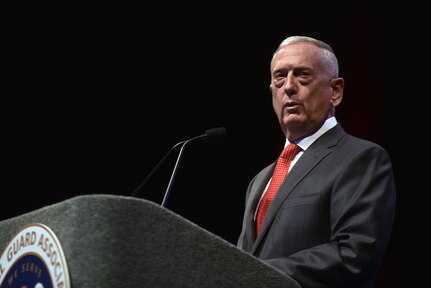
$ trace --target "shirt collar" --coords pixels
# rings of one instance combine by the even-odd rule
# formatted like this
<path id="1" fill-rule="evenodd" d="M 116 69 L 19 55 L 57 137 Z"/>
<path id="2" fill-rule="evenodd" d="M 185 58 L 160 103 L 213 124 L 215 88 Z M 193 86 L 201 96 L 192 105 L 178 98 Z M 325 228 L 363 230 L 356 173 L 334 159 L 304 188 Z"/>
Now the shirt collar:
<path id="1" fill-rule="evenodd" d="M 304 138 L 298 139 L 298 140 L 294 142 L 304 151 L 316 140 L 322 135 L 329 130 L 334 127 L 337 123 L 335 116 L 328 118 L 318 130 L 314 133 Z M 285 147 L 290 143 L 286 137 Z"/>

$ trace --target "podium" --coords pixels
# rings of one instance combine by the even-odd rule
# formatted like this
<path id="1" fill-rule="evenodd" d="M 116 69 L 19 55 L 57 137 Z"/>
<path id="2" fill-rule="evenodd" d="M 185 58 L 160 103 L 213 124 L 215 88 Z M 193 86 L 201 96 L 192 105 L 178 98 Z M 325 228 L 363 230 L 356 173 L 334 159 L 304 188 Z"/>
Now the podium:
<path id="1" fill-rule="evenodd" d="M 0 222 L 0 251 L 4 251 L 13 236 L 24 226 L 31 223 L 40 223 L 46 225 L 54 232 L 62 247 L 69 271 L 71 286 L 75 288 L 115 287 L 184 288 L 204 287 L 213 288 L 301 288 L 295 280 L 240 249 L 223 239 L 175 213 L 153 202 L 144 199 L 122 196 L 97 194 L 77 196 L 55 204 Z"/>

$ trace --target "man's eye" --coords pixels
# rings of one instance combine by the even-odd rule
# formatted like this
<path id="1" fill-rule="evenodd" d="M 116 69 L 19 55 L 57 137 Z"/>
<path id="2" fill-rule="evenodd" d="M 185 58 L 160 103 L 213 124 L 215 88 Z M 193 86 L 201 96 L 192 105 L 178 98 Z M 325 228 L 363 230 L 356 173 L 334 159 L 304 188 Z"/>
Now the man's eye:
<path id="1" fill-rule="evenodd" d="M 279 74 L 274 75 L 274 79 L 279 80 L 277 81 L 283 80 L 286 76 L 283 74 L 279 73 Z"/>

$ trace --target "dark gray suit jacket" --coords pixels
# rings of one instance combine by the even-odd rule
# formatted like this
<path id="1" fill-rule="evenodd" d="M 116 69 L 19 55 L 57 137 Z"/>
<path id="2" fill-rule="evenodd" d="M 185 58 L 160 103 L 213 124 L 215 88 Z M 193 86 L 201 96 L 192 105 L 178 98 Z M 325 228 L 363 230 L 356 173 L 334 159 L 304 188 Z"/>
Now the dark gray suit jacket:
<path id="1" fill-rule="evenodd" d="M 304 287 L 372 287 L 390 237 L 395 214 L 396 194 L 393 171 L 390 159 L 386 151 L 377 144 L 348 135 L 338 123 L 318 139 L 306 150 L 287 176 L 270 206 L 259 235 L 255 236 L 254 213 L 260 197 L 275 167 L 275 162 L 265 168 L 252 179 L 247 190 L 242 230 L 238 240 L 237 246 L 291 276 Z"/>

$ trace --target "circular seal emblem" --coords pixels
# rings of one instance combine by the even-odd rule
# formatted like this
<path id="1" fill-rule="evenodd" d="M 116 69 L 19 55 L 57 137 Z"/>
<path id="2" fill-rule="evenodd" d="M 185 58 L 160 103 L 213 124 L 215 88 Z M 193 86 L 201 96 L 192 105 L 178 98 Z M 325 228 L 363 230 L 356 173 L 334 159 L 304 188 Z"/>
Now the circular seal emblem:
<path id="1" fill-rule="evenodd" d="M 56 236 L 50 228 L 45 225 L 37 223 L 32 223 L 21 228 L 8 244 L 1 254 L 0 263 L 0 288 L 71 288 L 70 280 L 67 266 L 62 248 Z"/>

